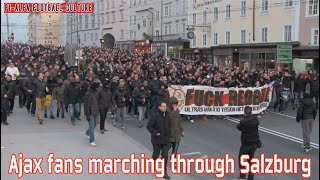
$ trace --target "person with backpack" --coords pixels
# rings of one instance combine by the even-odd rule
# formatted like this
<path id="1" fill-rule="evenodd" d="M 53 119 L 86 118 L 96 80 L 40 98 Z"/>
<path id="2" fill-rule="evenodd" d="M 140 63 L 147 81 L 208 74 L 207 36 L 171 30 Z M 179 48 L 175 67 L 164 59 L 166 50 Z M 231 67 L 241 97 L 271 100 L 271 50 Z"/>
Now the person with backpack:
<path id="1" fill-rule="evenodd" d="M 315 103 L 314 103 L 311 95 L 307 93 L 305 93 L 300 103 L 297 113 L 296 120 L 298 124 L 301 120 L 301 125 L 302 129 L 304 153 L 308 153 L 311 149 L 310 142 L 310 136 L 312 131 L 313 125 L 314 120 L 316 119 L 317 111 Z"/>

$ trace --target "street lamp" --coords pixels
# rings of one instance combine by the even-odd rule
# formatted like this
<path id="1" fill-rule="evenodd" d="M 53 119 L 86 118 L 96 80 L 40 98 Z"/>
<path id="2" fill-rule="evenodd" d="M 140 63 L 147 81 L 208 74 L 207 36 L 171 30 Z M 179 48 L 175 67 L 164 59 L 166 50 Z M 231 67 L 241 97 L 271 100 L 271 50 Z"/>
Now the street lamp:
<path id="1" fill-rule="evenodd" d="M 104 39 L 102 38 L 101 40 L 100 38 L 101 48 L 103 47 Z"/>

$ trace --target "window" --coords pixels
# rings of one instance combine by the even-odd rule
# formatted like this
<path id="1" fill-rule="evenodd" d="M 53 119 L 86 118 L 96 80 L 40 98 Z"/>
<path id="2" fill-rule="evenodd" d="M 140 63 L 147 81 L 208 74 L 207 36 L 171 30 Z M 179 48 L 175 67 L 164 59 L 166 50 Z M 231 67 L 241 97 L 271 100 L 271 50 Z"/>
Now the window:
<path id="1" fill-rule="evenodd" d="M 91 41 L 93 41 L 93 34 L 91 32 Z"/>
<path id="2" fill-rule="evenodd" d="M 230 31 L 226 31 L 226 44 L 230 44 Z"/>
<path id="3" fill-rule="evenodd" d="M 307 9 L 308 15 L 309 16 L 318 16 L 319 14 L 319 0 L 309 0 L 307 1 L 307 5 L 308 11 Z"/>
<path id="4" fill-rule="evenodd" d="M 105 23 L 109 24 L 110 22 L 110 15 L 111 14 L 107 13 L 107 21 L 106 19 L 107 22 Z"/>
<path id="5" fill-rule="evenodd" d="M 132 16 L 129 16 L 129 25 L 132 25 Z"/>
<path id="6" fill-rule="evenodd" d="M 89 15 L 85 15 L 85 29 L 88 29 L 89 25 L 87 24 L 89 24 L 88 20 L 89 22 Z"/>
<path id="7" fill-rule="evenodd" d="M 196 36 L 194 34 L 193 42 L 193 46 L 196 47 L 197 45 Z"/>
<path id="8" fill-rule="evenodd" d="M 124 37 L 124 30 L 122 28 L 120 31 L 120 39 L 123 39 Z"/>
<path id="9" fill-rule="evenodd" d="M 106 9 L 107 9 L 111 8 L 108 6 L 110 6 L 109 1 L 110 0 L 107 0 L 107 5 Z"/>
<path id="10" fill-rule="evenodd" d="M 115 20 L 115 11 L 112 11 L 112 21 L 114 24 Z"/>
<path id="11" fill-rule="evenodd" d="M 98 33 L 95 33 L 95 40 L 98 40 Z"/>
<path id="12" fill-rule="evenodd" d="M 169 26 L 169 34 L 171 34 L 172 33 L 171 28 L 171 23 Z"/>
<path id="13" fill-rule="evenodd" d="M 168 26 L 165 26 L 165 35 L 169 34 L 168 33 Z"/>
<path id="14" fill-rule="evenodd" d="M 203 46 L 206 46 L 207 44 L 207 34 L 205 32 L 203 35 Z"/>
<path id="15" fill-rule="evenodd" d="M 262 13 L 267 13 L 269 10 L 269 0 L 262 0 L 262 2 L 261 9 Z"/>
<path id="16" fill-rule="evenodd" d="M 285 8 L 288 9 L 293 7 L 293 0 L 285 0 Z"/>
<path id="17" fill-rule="evenodd" d="M 156 19 L 159 19 L 160 17 L 160 12 L 158 11 L 156 11 Z"/>
<path id="18" fill-rule="evenodd" d="M 123 0 L 120 1 L 120 6 L 123 6 L 124 2 Z"/>
<path id="19" fill-rule="evenodd" d="M 269 28 L 265 27 L 261 29 L 261 42 L 268 42 L 268 29 Z"/>
<path id="20" fill-rule="evenodd" d="M 48 23 L 48 26 L 51 27 L 52 25 L 52 23 Z"/>
<path id="21" fill-rule="evenodd" d="M 170 16 L 171 14 L 171 9 L 170 5 L 166 5 L 168 6 L 165 6 L 164 10 L 165 12 L 164 11 L 165 16 Z"/>
<path id="22" fill-rule="evenodd" d="M 104 0 L 100 0 L 101 8 L 101 13 L 104 9 Z"/>
<path id="23" fill-rule="evenodd" d="M 133 31 L 130 31 L 130 39 L 134 38 L 133 37 Z"/>
<path id="24" fill-rule="evenodd" d="M 284 30 L 284 41 L 288 42 L 286 41 L 292 41 L 292 26 L 290 25 L 285 25 Z"/>
<path id="25" fill-rule="evenodd" d="M 156 33 L 156 37 L 159 37 L 159 30 L 156 30 L 155 35 Z"/>
<path id="26" fill-rule="evenodd" d="M 219 13 L 218 15 L 219 11 L 218 13 L 218 7 L 214 7 L 214 21 L 218 21 Z"/>
<path id="27" fill-rule="evenodd" d="M 182 3 L 183 13 L 186 13 L 186 2 L 187 1 L 183 0 L 182 1 L 183 5 Z"/>
<path id="28" fill-rule="evenodd" d="M 187 32 L 186 31 L 186 24 L 184 22 L 182 25 L 183 33 Z"/>
<path id="29" fill-rule="evenodd" d="M 105 24 L 104 23 L 104 14 L 102 14 L 101 17 L 101 25 Z"/>
<path id="30" fill-rule="evenodd" d="M 312 37 L 311 36 L 312 40 L 311 38 L 311 44 L 314 46 L 319 46 L 319 29 L 312 28 L 312 33 L 311 31 Z"/>
<path id="31" fill-rule="evenodd" d="M 122 22 L 124 19 L 124 11 L 122 10 L 120 10 L 120 21 Z"/>
<path id="32" fill-rule="evenodd" d="M 116 1 L 112 0 L 112 8 L 115 8 L 115 2 Z"/>
<path id="33" fill-rule="evenodd" d="M 79 15 L 79 29 L 82 30 L 82 24 L 83 26 L 82 21 L 82 15 Z"/>
<path id="34" fill-rule="evenodd" d="M 241 30 L 241 34 L 240 39 L 241 37 L 240 41 L 242 44 L 246 43 L 246 30 Z"/>
<path id="35" fill-rule="evenodd" d="M 146 27 L 146 20 L 143 20 L 143 27 Z"/>
<path id="36" fill-rule="evenodd" d="M 218 33 L 214 33 L 214 39 L 213 37 L 214 41 L 214 43 L 213 41 L 214 45 L 218 45 Z"/>
<path id="37" fill-rule="evenodd" d="M 51 19 L 51 15 L 48 15 L 48 18 Z"/>
<path id="38" fill-rule="evenodd" d="M 204 11 L 203 14 L 203 24 L 207 24 L 207 13 L 208 15 L 207 11 Z"/>
<path id="39" fill-rule="evenodd" d="M 134 15 L 133 18 L 134 24 L 136 24 L 136 15 Z"/>
<path id="40" fill-rule="evenodd" d="M 242 0 L 241 3 L 241 11 L 240 15 L 241 17 L 245 17 L 246 15 L 246 0 Z"/>
<path id="41" fill-rule="evenodd" d="M 86 34 L 84 34 L 84 41 L 86 41 Z"/>
<path id="42" fill-rule="evenodd" d="M 136 31 L 134 31 L 134 38 L 136 38 Z"/>
<path id="43" fill-rule="evenodd" d="M 176 33 L 179 33 L 179 24 L 180 23 L 176 22 Z"/>
<path id="44" fill-rule="evenodd" d="M 230 19 L 231 17 L 231 5 L 229 4 L 227 5 L 226 6 L 226 19 Z"/>
<path id="45" fill-rule="evenodd" d="M 94 28 L 95 26 L 95 14 L 92 14 L 91 17 L 91 27 Z M 92 39 L 93 39 L 93 38 L 92 37 Z"/>
<path id="46" fill-rule="evenodd" d="M 196 14 L 194 12 L 193 17 L 193 22 L 192 22 L 195 26 L 196 22 Z"/>

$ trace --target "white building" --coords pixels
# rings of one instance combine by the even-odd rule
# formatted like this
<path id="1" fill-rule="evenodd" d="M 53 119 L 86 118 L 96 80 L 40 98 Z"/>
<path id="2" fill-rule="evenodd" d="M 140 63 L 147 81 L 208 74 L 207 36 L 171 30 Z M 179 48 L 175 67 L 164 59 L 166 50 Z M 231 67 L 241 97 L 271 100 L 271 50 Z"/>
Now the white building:
<path id="1" fill-rule="evenodd" d="M 188 0 L 130 0 L 129 9 L 129 39 L 135 42 L 135 48 L 138 50 L 152 50 L 158 54 L 162 54 L 176 57 L 180 56 L 179 52 L 180 52 L 182 48 L 188 46 L 188 41 L 186 37 L 187 15 L 188 11 Z M 153 43 L 148 43 L 147 39 L 148 40 Z"/>
<path id="2" fill-rule="evenodd" d="M 129 44 L 128 43 L 128 2 L 127 0 L 99 0 L 100 5 L 99 6 L 100 14 L 101 18 L 100 20 L 101 30 L 100 32 L 101 36 L 104 40 L 103 46 L 105 47 L 112 48 L 110 47 L 128 48 Z"/>
<path id="3" fill-rule="evenodd" d="M 99 5 L 100 1 L 96 0 L 93 0 L 95 8 L 94 9 L 94 13 L 92 14 L 76 14 L 72 13 L 67 15 L 67 44 L 69 44 L 81 46 L 100 46 L 100 38 L 101 38 L 99 18 L 100 18 L 99 14 Z M 78 0 L 74 1 L 70 0 L 69 2 L 88 2 L 84 0 Z"/>

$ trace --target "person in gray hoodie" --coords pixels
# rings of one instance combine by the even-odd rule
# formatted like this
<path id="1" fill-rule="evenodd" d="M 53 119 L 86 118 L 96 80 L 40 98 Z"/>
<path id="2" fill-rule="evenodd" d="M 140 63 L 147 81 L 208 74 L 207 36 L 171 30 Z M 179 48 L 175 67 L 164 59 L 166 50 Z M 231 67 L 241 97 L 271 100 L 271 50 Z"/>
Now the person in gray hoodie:
<path id="1" fill-rule="evenodd" d="M 313 123 L 316 117 L 317 111 L 317 110 L 316 106 L 311 95 L 307 93 L 306 92 L 303 96 L 303 98 L 300 102 L 300 104 L 297 112 L 296 121 L 299 123 L 301 120 L 302 133 L 303 137 L 303 141 L 304 153 L 306 153 L 310 151 L 311 150 L 310 143 L 310 136 L 312 131 L 313 125 Z"/>

